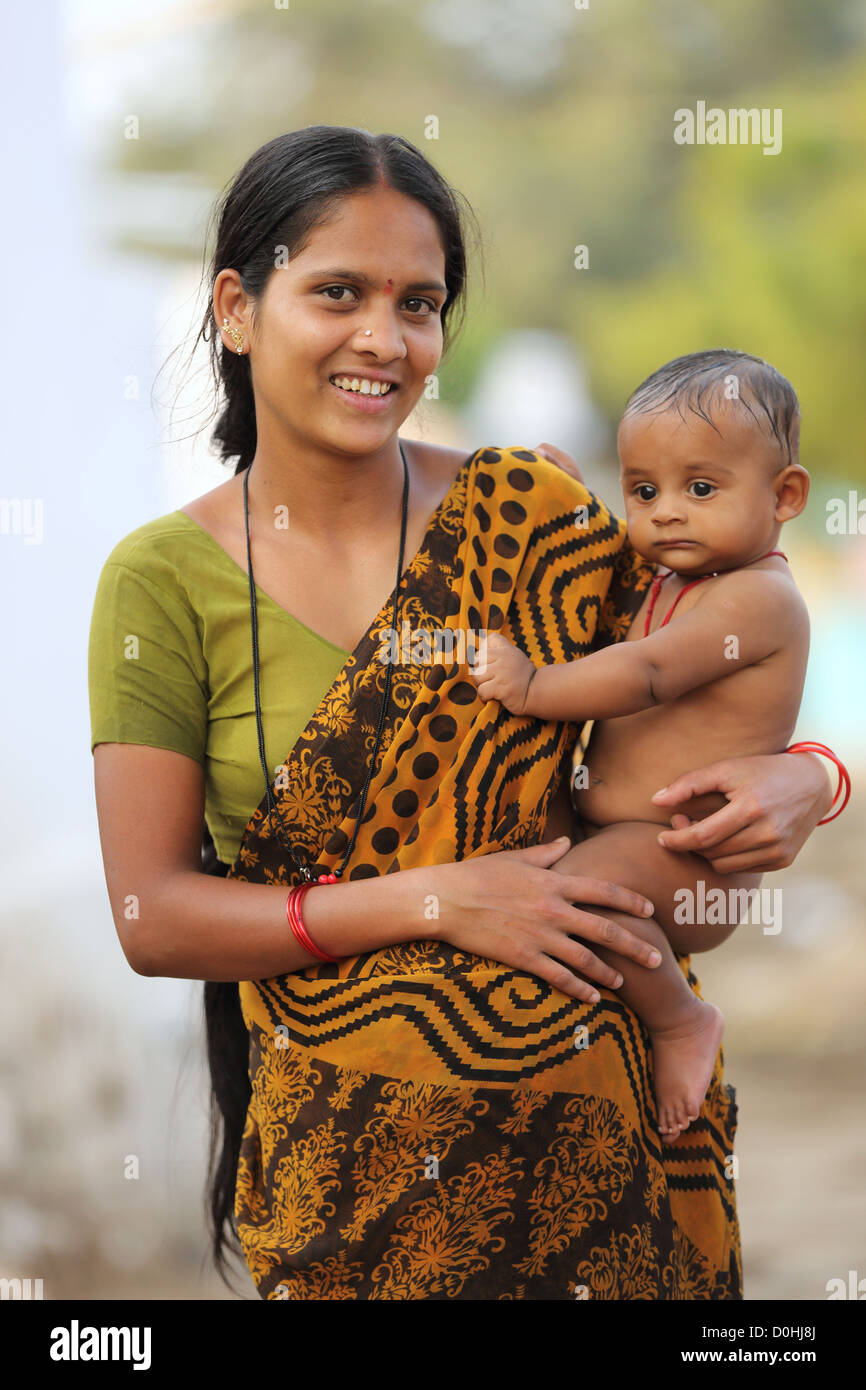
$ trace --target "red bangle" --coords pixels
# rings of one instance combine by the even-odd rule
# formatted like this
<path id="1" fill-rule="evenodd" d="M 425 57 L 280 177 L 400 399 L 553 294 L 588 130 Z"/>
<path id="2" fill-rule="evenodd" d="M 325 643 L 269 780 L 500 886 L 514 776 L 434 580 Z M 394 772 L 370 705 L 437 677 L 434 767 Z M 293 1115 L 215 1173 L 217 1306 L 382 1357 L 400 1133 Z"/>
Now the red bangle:
<path id="1" fill-rule="evenodd" d="M 287 919 L 294 936 L 301 946 L 319 960 L 329 962 L 337 961 L 339 958 L 324 952 L 314 944 L 305 927 L 301 916 L 300 905 L 302 897 L 307 890 L 317 884 L 307 882 L 292 889 L 287 897 L 286 908 Z"/>
<path id="2" fill-rule="evenodd" d="M 782 752 L 803 752 L 820 754 L 828 758 L 836 765 L 839 778 L 838 784 L 831 805 L 831 811 L 842 792 L 844 784 L 845 794 L 843 800 L 836 810 L 824 817 L 817 824 L 822 825 L 836 818 L 844 809 L 848 802 L 851 791 L 851 781 L 850 776 L 846 768 L 839 758 L 825 745 L 812 741 L 804 741 L 789 746 Z"/>

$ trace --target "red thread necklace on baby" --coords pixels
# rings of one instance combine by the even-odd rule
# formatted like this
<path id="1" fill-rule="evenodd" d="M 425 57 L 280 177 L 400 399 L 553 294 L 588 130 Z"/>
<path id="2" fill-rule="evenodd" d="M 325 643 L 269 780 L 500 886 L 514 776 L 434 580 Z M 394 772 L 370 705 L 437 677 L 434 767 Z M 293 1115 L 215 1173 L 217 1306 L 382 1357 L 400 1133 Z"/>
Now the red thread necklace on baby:
<path id="1" fill-rule="evenodd" d="M 662 627 L 668 623 L 679 601 L 684 594 L 701 582 L 712 577 L 716 577 L 721 573 L 730 573 L 748 566 L 734 566 L 730 571 L 717 571 L 697 578 L 685 585 L 676 596 L 670 608 L 658 627 Z M 645 637 L 649 635 L 651 622 L 656 604 L 663 582 L 676 571 L 670 570 L 653 578 L 649 608 L 646 616 L 644 632 Z M 770 550 L 747 564 L 754 563 L 770 556 L 777 555 L 787 560 L 787 556 L 779 550 Z"/>

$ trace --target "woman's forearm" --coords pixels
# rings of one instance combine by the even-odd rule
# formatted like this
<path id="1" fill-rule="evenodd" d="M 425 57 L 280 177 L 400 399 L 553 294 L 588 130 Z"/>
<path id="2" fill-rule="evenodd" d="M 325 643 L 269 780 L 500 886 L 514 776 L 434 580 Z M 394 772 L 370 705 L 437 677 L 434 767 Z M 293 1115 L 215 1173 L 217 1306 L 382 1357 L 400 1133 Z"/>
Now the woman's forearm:
<path id="1" fill-rule="evenodd" d="M 553 844 L 541 843 L 520 850 L 486 853 L 461 861 L 418 867 L 355 882 L 314 885 L 303 899 L 304 921 L 315 944 L 337 959 L 409 941 L 430 939 L 531 974 L 576 997 L 598 1000 L 589 982 L 572 974 L 572 968 L 605 985 L 616 985 L 617 974 L 585 944 L 597 941 L 651 969 L 658 964 L 645 940 L 605 913 L 650 914 L 653 905 L 642 895 L 605 880 L 554 873 L 541 874 L 566 853 L 568 840 Z M 139 921 L 118 931 L 129 962 L 140 974 L 219 981 L 265 979 L 305 968 L 318 961 L 295 942 L 285 918 L 286 888 L 220 879 L 184 868 L 163 882 L 160 893 L 142 897 Z"/>
<path id="2" fill-rule="evenodd" d="M 218 981 L 261 979 L 302 969 L 317 962 L 294 938 L 286 916 L 287 887 L 252 884 L 191 871 L 174 874 L 156 889 L 135 899 L 138 916 L 128 920 L 122 903 L 115 917 L 123 949 L 132 968 L 142 975 Z M 437 921 L 424 916 L 429 886 L 426 869 L 418 868 L 374 878 L 315 886 L 302 897 L 302 919 L 313 941 L 326 953 L 340 958 L 414 939 L 437 937 Z"/>

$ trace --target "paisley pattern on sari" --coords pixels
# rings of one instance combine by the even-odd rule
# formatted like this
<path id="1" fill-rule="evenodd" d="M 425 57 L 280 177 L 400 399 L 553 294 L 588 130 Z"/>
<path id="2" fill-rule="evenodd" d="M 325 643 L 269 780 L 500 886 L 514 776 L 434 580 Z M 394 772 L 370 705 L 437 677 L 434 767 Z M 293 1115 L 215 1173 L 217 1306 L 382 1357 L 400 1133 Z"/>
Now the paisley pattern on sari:
<path id="1" fill-rule="evenodd" d="M 736 1125 L 735 1092 L 723 1082 L 721 1051 L 699 1120 L 671 1147 L 657 1137 L 649 1039 L 639 1019 L 609 990 L 592 1006 L 564 995 L 536 978 L 423 936 L 437 904 L 418 903 L 418 940 L 240 986 L 252 1087 L 237 1178 L 235 1218 L 246 1262 L 263 1299 L 741 1299 L 740 1237 L 730 1170 Z M 421 547 L 399 583 L 404 646 L 393 672 L 390 708 L 347 878 L 356 879 L 528 846 L 543 838 L 549 804 L 578 744 L 577 726 L 518 717 L 478 698 L 460 646 L 432 660 L 421 635 L 501 629 L 535 661 L 564 663 L 625 636 L 653 573 L 627 543 L 624 524 L 583 486 L 533 452 L 517 448 L 484 448 L 469 457 L 431 519 Z M 353 833 L 376 728 L 393 594 L 345 664 L 276 775 L 272 790 L 292 843 L 305 851 L 317 875 L 338 865 Z M 230 878 L 289 887 L 301 880 L 270 826 L 265 797 L 248 822 Z M 696 992 L 699 986 L 685 957 L 680 965 Z"/>

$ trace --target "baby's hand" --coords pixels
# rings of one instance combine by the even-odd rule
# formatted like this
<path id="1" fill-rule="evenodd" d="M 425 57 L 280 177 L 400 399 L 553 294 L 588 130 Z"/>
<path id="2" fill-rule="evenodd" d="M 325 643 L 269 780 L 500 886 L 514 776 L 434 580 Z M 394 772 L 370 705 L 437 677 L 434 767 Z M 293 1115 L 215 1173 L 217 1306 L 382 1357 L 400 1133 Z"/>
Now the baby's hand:
<path id="1" fill-rule="evenodd" d="M 469 668 L 479 695 L 485 701 L 496 699 L 510 712 L 519 715 L 525 713 L 528 688 L 536 670 L 531 660 L 500 633 L 488 632 L 485 638 L 479 652 L 477 669 Z"/>

